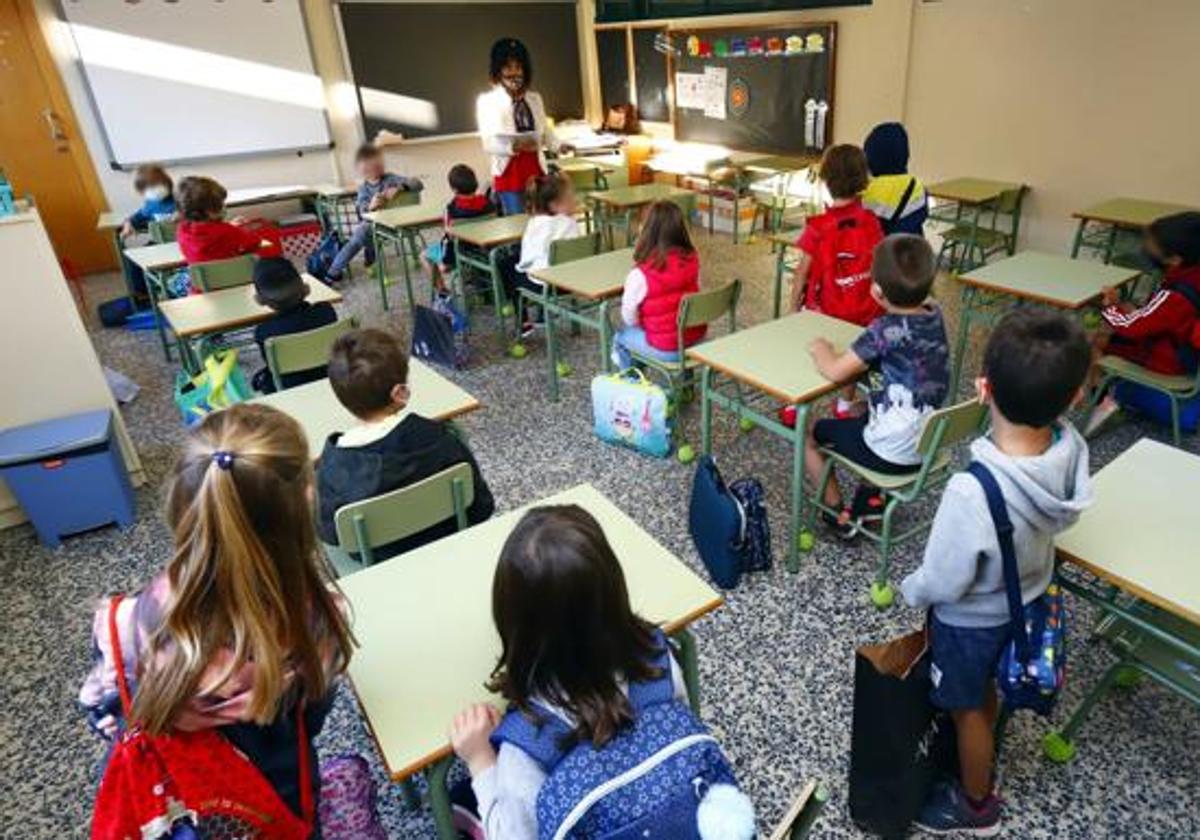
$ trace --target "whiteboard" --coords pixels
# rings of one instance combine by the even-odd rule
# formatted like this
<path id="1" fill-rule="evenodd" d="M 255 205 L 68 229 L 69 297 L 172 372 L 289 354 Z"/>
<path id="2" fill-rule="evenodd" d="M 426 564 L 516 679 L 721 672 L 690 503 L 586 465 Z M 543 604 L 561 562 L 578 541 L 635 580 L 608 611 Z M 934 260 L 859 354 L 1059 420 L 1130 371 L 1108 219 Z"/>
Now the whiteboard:
<path id="1" fill-rule="evenodd" d="M 117 0 L 66 0 L 62 4 L 114 166 L 125 167 L 148 161 L 176 162 L 203 158 L 326 147 L 331 143 L 323 85 L 314 68 L 299 0 L 215 2 L 208 0 L 130 3 Z"/>

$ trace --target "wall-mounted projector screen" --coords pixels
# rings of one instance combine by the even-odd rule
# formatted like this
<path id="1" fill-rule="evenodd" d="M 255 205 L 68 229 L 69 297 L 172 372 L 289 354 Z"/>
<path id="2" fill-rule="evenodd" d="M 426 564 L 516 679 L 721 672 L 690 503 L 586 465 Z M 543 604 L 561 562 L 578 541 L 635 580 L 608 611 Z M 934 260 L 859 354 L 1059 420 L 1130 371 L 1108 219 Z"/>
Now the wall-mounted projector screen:
<path id="1" fill-rule="evenodd" d="M 148 161 L 175 161 L 329 147 L 330 137 L 322 83 L 314 70 L 305 24 L 298 0 L 215 2 L 208 0 L 130 3 L 119 0 L 63 0 L 61 7 L 76 44 L 93 103 L 104 132 L 113 166 L 126 167 Z"/>

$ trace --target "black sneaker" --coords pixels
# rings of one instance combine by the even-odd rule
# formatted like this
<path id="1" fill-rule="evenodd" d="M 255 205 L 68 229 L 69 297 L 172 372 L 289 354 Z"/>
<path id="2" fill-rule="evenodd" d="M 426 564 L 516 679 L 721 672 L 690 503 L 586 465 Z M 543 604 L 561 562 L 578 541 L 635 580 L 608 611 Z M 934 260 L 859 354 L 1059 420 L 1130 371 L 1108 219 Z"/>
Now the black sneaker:
<path id="1" fill-rule="evenodd" d="M 918 831 L 935 836 L 952 835 L 956 836 L 993 837 L 1001 831 L 1001 800 L 994 794 L 989 794 L 988 798 L 977 808 L 971 805 L 957 782 L 950 782 L 936 786 L 923 806 L 913 825 Z"/>
<path id="2" fill-rule="evenodd" d="M 853 540 L 858 534 L 859 530 L 859 523 L 850 517 L 847 521 L 842 521 L 842 518 L 827 511 L 822 511 L 822 518 L 825 524 L 840 538 L 847 541 Z M 844 509 L 843 515 L 849 514 L 849 509 Z"/>
<path id="3" fill-rule="evenodd" d="M 886 506 L 886 500 L 883 493 L 877 488 L 868 484 L 861 484 L 857 488 L 850 507 L 851 519 L 864 523 L 874 523 L 882 521 L 883 516 Z"/>

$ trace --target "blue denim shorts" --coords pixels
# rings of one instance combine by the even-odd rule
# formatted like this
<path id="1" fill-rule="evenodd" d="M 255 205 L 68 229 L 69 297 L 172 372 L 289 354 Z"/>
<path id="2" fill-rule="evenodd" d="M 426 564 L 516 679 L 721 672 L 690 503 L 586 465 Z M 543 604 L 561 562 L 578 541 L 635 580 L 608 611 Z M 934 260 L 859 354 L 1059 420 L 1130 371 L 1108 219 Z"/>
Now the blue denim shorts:
<path id="1" fill-rule="evenodd" d="M 1009 624 L 988 628 L 957 627 L 940 622 L 934 614 L 929 619 L 929 638 L 932 655 L 931 672 L 932 687 L 930 697 L 933 704 L 939 708 L 949 711 L 980 708 L 984 706 L 988 691 L 992 688 L 999 659 L 1011 637 Z"/>

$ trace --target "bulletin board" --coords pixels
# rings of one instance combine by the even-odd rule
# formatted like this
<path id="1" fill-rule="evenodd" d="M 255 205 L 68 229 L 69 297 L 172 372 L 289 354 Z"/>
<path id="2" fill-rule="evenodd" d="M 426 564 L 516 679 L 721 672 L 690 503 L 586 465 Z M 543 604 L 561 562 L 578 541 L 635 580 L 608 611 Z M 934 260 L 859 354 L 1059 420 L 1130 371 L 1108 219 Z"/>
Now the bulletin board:
<path id="1" fill-rule="evenodd" d="M 836 23 L 827 22 L 781 27 L 692 28 L 671 30 L 670 66 L 674 92 L 674 126 L 676 140 L 719 144 L 736 150 L 786 155 L 820 154 L 833 140 Z"/>

